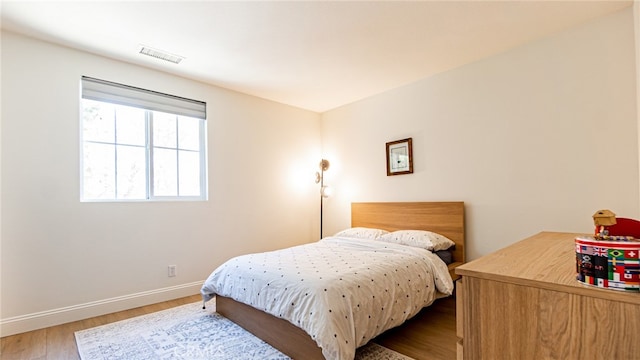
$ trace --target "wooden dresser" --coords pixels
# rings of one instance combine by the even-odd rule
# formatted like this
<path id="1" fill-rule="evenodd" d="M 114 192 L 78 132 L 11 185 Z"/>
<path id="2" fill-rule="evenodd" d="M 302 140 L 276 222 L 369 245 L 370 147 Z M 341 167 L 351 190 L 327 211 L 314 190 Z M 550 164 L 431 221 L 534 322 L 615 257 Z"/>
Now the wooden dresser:
<path id="1" fill-rule="evenodd" d="M 542 232 L 496 252 L 458 267 L 455 272 L 462 277 L 457 282 L 457 315 L 458 359 L 622 359 L 627 360 L 640 359 L 640 293 L 634 293 L 588 287 L 576 280 L 574 238 L 581 234 Z"/>

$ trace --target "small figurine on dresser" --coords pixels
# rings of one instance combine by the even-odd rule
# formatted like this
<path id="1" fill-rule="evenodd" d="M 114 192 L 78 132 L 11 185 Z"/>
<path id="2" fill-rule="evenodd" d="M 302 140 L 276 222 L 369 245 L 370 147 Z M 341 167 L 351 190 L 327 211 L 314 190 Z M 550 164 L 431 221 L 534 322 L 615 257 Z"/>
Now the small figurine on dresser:
<path id="1" fill-rule="evenodd" d="M 640 221 L 626 218 L 616 218 L 616 214 L 609 210 L 598 210 L 593 216 L 595 227 L 595 238 L 601 240 L 632 240 L 635 238 L 640 238 Z"/>
<path id="2" fill-rule="evenodd" d="M 607 226 L 611 226 L 616 224 L 615 213 L 609 210 L 599 210 L 592 216 L 594 221 L 595 227 L 595 234 L 596 238 L 602 238 L 609 235 L 609 230 L 608 232 Z"/>
<path id="3" fill-rule="evenodd" d="M 616 214 L 609 210 L 599 210 L 593 216 L 595 228 L 594 236 L 580 236 L 575 239 L 576 247 L 576 262 L 577 280 L 587 285 L 616 290 L 640 292 L 640 221 L 626 218 L 616 218 Z"/>

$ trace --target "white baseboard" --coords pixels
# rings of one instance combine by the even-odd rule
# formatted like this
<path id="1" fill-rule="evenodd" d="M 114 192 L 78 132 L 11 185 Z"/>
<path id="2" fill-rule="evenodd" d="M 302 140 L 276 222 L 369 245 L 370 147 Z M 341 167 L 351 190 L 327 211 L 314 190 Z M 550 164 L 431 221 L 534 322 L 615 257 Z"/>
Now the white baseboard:
<path id="1" fill-rule="evenodd" d="M 204 281 L 195 282 L 158 289 L 117 297 L 81 304 L 3 319 L 0 319 L 0 336 L 7 336 L 71 322 L 120 311 L 188 296 L 198 294 Z"/>

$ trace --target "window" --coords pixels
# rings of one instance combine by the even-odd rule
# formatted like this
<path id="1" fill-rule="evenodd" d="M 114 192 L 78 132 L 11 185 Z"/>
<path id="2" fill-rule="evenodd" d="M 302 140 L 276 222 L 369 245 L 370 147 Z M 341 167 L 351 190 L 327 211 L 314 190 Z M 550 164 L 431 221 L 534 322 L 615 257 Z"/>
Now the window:
<path id="1" fill-rule="evenodd" d="M 205 128 L 206 103 L 191 100 L 91 78 L 82 77 L 81 152 L 81 201 L 171 200 L 206 200 L 206 169 Z"/>

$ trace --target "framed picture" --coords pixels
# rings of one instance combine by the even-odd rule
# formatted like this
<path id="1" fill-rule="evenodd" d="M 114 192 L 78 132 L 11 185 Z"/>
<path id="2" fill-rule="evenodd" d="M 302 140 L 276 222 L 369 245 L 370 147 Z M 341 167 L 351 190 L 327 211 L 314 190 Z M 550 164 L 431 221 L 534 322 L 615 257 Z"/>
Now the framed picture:
<path id="1" fill-rule="evenodd" d="M 412 138 L 406 138 L 408 139 L 399 140 L 386 143 L 387 174 L 387 176 L 413 173 L 412 148 Z"/>

